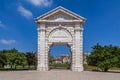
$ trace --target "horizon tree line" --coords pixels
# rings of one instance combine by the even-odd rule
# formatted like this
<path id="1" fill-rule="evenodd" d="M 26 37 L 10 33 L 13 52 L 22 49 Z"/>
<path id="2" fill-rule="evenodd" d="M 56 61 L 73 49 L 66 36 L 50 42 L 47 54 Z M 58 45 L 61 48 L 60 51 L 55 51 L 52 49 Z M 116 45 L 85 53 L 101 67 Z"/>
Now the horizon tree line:
<path id="1" fill-rule="evenodd" d="M 9 65 L 11 69 L 16 69 L 17 66 L 22 66 L 24 68 L 26 66 L 28 66 L 29 70 L 31 65 L 32 66 L 36 67 L 37 63 L 37 56 L 36 52 L 19 52 L 17 49 L 13 48 L 9 50 L 3 49 L 5 50 L 0 50 L 0 68 L 5 68 L 5 66 Z"/>

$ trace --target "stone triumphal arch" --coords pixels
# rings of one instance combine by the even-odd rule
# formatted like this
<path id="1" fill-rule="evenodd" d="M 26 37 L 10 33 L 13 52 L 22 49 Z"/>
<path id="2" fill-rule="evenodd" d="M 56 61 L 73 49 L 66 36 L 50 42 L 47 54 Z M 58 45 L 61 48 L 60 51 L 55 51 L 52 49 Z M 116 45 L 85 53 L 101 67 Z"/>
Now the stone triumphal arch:
<path id="1" fill-rule="evenodd" d="M 85 22 L 85 18 L 82 17 L 62 7 L 58 7 L 47 13 L 42 15 L 35 19 L 36 24 L 37 22 L 38 28 L 38 59 L 38 63 L 37 70 L 40 71 L 48 71 L 49 69 L 49 65 L 48 67 L 49 62 L 48 58 L 48 54 L 51 46 L 57 44 L 64 44 L 69 46 L 71 50 L 72 54 L 72 59 L 71 70 L 74 71 L 83 71 L 83 25 Z"/>

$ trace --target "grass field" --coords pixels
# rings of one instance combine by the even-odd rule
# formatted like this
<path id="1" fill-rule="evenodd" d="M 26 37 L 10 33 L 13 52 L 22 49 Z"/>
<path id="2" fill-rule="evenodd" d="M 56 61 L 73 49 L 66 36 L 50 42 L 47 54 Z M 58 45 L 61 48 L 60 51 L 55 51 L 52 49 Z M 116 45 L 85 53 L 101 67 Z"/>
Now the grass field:
<path id="1" fill-rule="evenodd" d="M 83 65 L 85 70 L 97 70 L 99 69 L 95 66 L 92 66 L 85 64 Z M 113 67 L 108 70 L 120 70 L 120 68 L 114 67 Z"/>
<path id="2" fill-rule="evenodd" d="M 27 70 L 36 70 L 36 67 L 32 65 L 30 66 L 23 66 L 25 67 L 21 66 L 16 66 L 16 69 L 15 67 L 9 68 L 5 68 L 7 69 L 3 68 L 0 68 L 0 71 L 14 71 Z"/>
<path id="3" fill-rule="evenodd" d="M 36 70 L 37 67 L 32 65 L 30 67 L 28 66 L 23 66 L 25 67 L 21 66 L 16 66 L 16 69 L 14 66 L 11 70 L 11 68 L 4 69 L 6 68 L 0 68 L 0 71 L 15 71 L 28 70 Z M 70 67 L 70 64 L 56 64 L 52 65 L 49 65 L 49 68 L 52 69 L 70 69 L 71 65 Z M 83 65 L 85 70 L 92 70 L 90 71 L 94 70 L 98 70 L 99 69 L 95 66 L 90 66 L 86 64 Z M 114 67 L 109 69 L 110 70 L 119 70 L 120 72 L 120 68 Z"/>
<path id="4" fill-rule="evenodd" d="M 51 64 L 53 65 L 49 65 L 50 69 L 70 69 L 70 64 Z"/>

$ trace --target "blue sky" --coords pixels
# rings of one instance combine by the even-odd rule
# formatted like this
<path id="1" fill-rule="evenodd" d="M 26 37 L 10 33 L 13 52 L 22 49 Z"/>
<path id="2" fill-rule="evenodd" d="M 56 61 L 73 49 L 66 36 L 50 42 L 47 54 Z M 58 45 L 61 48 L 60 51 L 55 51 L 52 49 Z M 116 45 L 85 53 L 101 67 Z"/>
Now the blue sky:
<path id="1" fill-rule="evenodd" d="M 120 46 L 120 0 L 0 0 L 0 50 L 5 49 L 9 49 L 14 47 L 20 51 L 26 52 L 27 51 L 37 51 L 37 26 L 34 21 L 34 17 L 35 18 L 55 8 L 59 6 L 62 6 L 76 13 L 81 16 L 85 17 L 87 20 L 84 26 L 84 51 L 91 51 L 91 47 L 97 43 L 99 43 L 103 45 L 108 45 L 110 44 Z M 52 53 L 56 53 L 55 51 Z"/>

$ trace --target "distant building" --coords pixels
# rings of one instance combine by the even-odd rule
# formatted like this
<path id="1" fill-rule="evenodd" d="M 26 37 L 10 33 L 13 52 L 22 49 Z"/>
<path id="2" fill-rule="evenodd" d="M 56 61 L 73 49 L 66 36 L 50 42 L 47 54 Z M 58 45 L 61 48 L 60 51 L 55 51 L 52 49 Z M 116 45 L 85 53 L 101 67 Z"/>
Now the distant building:
<path id="1" fill-rule="evenodd" d="M 87 57 L 89 53 L 90 52 L 83 52 L 83 63 L 86 64 L 87 64 Z"/>
<path id="2" fill-rule="evenodd" d="M 53 58 L 54 62 L 52 62 L 57 64 L 58 63 L 62 63 L 62 59 L 60 58 Z"/>
<path id="3" fill-rule="evenodd" d="M 70 55 L 63 54 L 60 56 L 62 59 L 62 63 L 70 63 L 70 59 L 71 61 L 70 56 Z"/>
<path id="4" fill-rule="evenodd" d="M 63 54 L 58 58 L 54 58 L 53 61 L 54 59 L 54 63 L 59 63 L 63 64 L 66 63 L 70 63 L 71 59 L 70 61 L 70 56 L 65 54 Z"/>
<path id="5" fill-rule="evenodd" d="M 59 55 L 61 56 L 57 58 L 53 58 L 54 62 L 52 63 L 59 63 L 63 64 L 66 63 L 70 63 L 71 62 L 71 58 L 70 55 L 65 54 L 61 54 L 63 55 Z M 87 52 L 83 52 L 83 63 L 86 64 L 87 64 L 87 57 L 89 53 Z"/>

